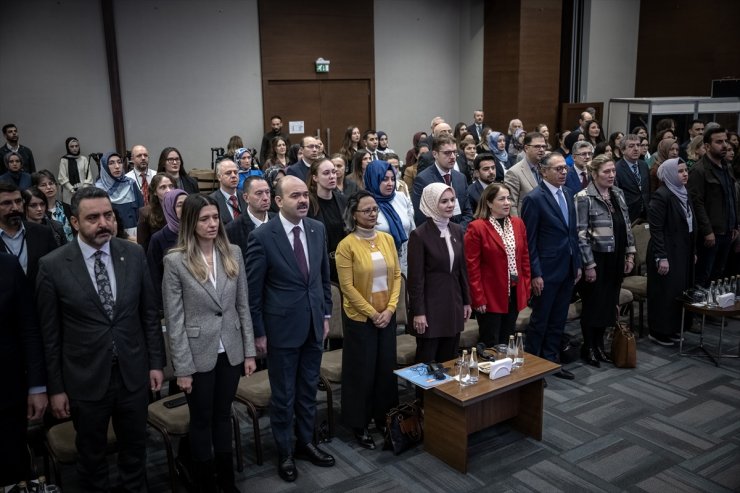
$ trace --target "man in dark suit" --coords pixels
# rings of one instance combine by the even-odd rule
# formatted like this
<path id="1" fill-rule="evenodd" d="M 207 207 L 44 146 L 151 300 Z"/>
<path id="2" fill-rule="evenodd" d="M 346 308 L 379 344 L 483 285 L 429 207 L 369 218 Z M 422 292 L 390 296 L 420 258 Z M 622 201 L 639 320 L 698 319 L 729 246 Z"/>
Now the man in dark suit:
<path id="1" fill-rule="evenodd" d="M 246 207 L 246 203 L 241 195 L 237 192 L 237 188 L 239 180 L 238 168 L 235 162 L 227 158 L 219 161 L 216 165 L 216 175 L 220 184 L 219 189 L 209 195 L 216 200 L 218 204 L 221 221 L 225 225 L 244 214 Z"/>
<path id="2" fill-rule="evenodd" d="M 484 122 L 484 111 L 479 109 L 474 111 L 474 122 L 467 126 L 468 131 L 473 137 L 477 146 L 480 142 L 480 139 L 483 133 L 484 128 L 489 127 Z"/>
<path id="3" fill-rule="evenodd" d="M 467 191 L 469 204 L 474 214 L 477 210 L 479 200 L 484 189 L 495 181 L 497 174 L 497 164 L 492 154 L 486 153 L 482 153 L 477 155 L 474 161 L 474 167 L 478 174 L 478 179 L 469 186 Z"/>
<path id="4" fill-rule="evenodd" d="M 18 130 L 16 125 L 12 123 L 8 123 L 2 127 L 2 131 L 6 140 L 6 144 L 0 147 L 0 175 L 7 171 L 4 158 L 9 153 L 15 151 L 23 157 L 24 171 L 31 173 L 37 172 L 34 157 L 32 151 L 27 147 L 19 144 Z"/>
<path id="5" fill-rule="evenodd" d="M 532 279 L 532 315 L 526 331 L 526 351 L 554 362 L 559 362 L 560 341 L 564 330 L 573 287 L 581 277 L 581 260 L 576 228 L 576 217 L 572 191 L 564 187 L 567 170 L 567 166 L 561 154 L 554 153 L 545 157 L 541 164 L 542 183 L 525 197 L 522 207 L 522 218 L 526 226 Z M 555 376 L 560 378 L 573 379 L 573 374 L 562 368 Z"/>
<path id="6" fill-rule="evenodd" d="M 456 196 L 456 205 L 452 222 L 459 224 L 465 229 L 468 223 L 472 220 L 473 214 L 467 195 L 467 180 L 462 174 L 454 169 L 456 157 L 456 140 L 452 137 L 444 134 L 434 139 L 434 145 L 432 153 L 435 161 L 433 165 L 426 168 L 416 176 L 413 187 L 412 202 L 415 212 L 414 220 L 417 226 L 425 222 L 426 218 L 419 208 L 421 195 L 425 186 L 435 182 L 444 183 L 453 188 Z"/>
<path id="7" fill-rule="evenodd" d="M 622 140 L 620 145 L 623 157 L 616 164 L 616 177 L 618 187 L 622 189 L 627 204 L 630 221 L 647 218 L 647 209 L 650 197 L 649 169 L 645 162 L 639 159 L 640 153 L 640 138 L 633 134 L 628 134 Z"/>
<path id="8" fill-rule="evenodd" d="M 301 141 L 302 155 L 302 159 L 286 168 L 286 175 L 290 175 L 298 177 L 301 180 L 305 182 L 308 176 L 312 163 L 318 158 L 320 145 L 317 139 L 309 135 L 304 137 Z"/>
<path id="9" fill-rule="evenodd" d="M 260 149 L 259 158 L 260 165 L 265 163 L 271 149 L 271 142 L 273 138 L 281 137 L 285 140 L 287 148 L 289 148 L 291 144 L 287 134 L 282 133 L 283 123 L 281 116 L 277 115 L 273 115 L 271 118 L 271 129 L 263 136 Z"/>
<path id="10" fill-rule="evenodd" d="M 24 205 L 20 191 L 14 184 L 0 183 L 0 251 L 16 256 L 32 287 L 37 276 L 39 259 L 57 247 L 53 232 L 50 228 L 37 224 L 24 221 Z"/>
<path id="11" fill-rule="evenodd" d="M 269 211 L 271 204 L 271 196 L 269 184 L 262 176 L 250 176 L 245 181 L 243 185 L 243 199 L 247 203 L 246 212 L 225 226 L 226 232 L 231 243 L 240 246 L 244 260 L 244 264 L 247 265 L 247 255 L 248 239 L 251 232 L 255 229 L 267 223 L 276 214 Z"/>
<path id="12" fill-rule="evenodd" d="M 16 257 L 7 253 L 0 253 L 0 271 L 3 279 L 0 283 L 0 311 L 3 317 L 0 332 L 0 373 L 4 379 L 3 397 L 0 401 L 0 435 L 2 442 L 0 449 L 0 484 L 11 484 L 31 477 L 30 459 L 26 447 L 27 420 L 41 419 L 48 403 L 46 391 L 46 371 L 44 361 L 42 341 L 34 311 L 33 301 L 27 279 Z"/>
<path id="13" fill-rule="evenodd" d="M 298 475 L 293 458 L 308 460 L 317 466 L 328 467 L 334 465 L 334 458 L 312 444 L 316 405 L 316 397 L 322 353 L 323 341 L 328 335 L 332 309 L 329 262 L 326 243 L 326 232 L 322 223 L 308 218 L 309 196 L 306 184 L 294 176 L 286 176 L 276 186 L 276 203 L 280 210 L 279 215 L 249 235 L 247 272 L 249 288 L 250 307 L 257 350 L 263 352 L 267 350 L 271 396 L 270 421 L 279 456 L 278 473 L 286 481 L 294 481 Z M 294 449 L 292 436 L 294 428 L 297 441 Z"/>
<path id="14" fill-rule="evenodd" d="M 36 290 L 36 303 L 45 351 L 48 381 L 47 386 L 52 412 L 57 419 L 72 418 L 76 431 L 76 445 L 79 456 L 77 465 L 80 484 L 85 491 L 109 491 L 108 467 L 105 457 L 108 424 L 111 420 L 117 438 L 119 474 L 125 491 L 146 491 L 146 421 L 149 389 L 158 390 L 162 384 L 165 356 L 159 314 L 143 250 L 138 245 L 113 237 L 117 228 L 112 206 L 106 191 L 93 187 L 83 187 L 73 195 L 71 224 L 78 232 L 78 238 L 41 259 Z"/>
<path id="15" fill-rule="evenodd" d="M 586 188 L 591 179 L 591 175 L 588 170 L 588 166 L 592 160 L 593 156 L 593 147 L 591 143 L 584 141 L 577 141 L 573 146 L 572 153 L 574 165 L 568 169 L 565 186 L 571 190 L 574 194 Z"/>

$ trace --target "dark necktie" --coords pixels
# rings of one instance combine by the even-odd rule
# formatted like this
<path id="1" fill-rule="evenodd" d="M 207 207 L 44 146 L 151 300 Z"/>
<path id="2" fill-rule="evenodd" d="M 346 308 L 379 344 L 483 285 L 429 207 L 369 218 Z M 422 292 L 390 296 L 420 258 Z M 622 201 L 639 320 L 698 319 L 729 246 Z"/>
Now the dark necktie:
<path id="1" fill-rule="evenodd" d="M 585 171 L 583 171 L 579 174 L 581 174 L 581 183 L 582 189 L 584 189 L 588 186 L 588 182 L 587 175 Z"/>
<path id="2" fill-rule="evenodd" d="M 641 189 L 642 185 L 641 181 L 641 177 L 639 169 L 638 164 L 634 164 L 633 166 L 632 164 L 632 170 L 636 180 L 639 189 Z"/>
<path id="3" fill-rule="evenodd" d="M 236 195 L 231 195 L 229 198 L 229 202 L 232 208 L 233 214 L 233 219 L 237 219 L 240 215 L 239 204 Z"/>
<path id="4" fill-rule="evenodd" d="M 99 298 L 108 317 L 112 319 L 115 302 L 113 296 L 111 284 L 109 275 L 105 265 L 102 260 L 103 251 L 98 250 L 94 255 L 94 272 Z M 114 359 L 116 359 L 118 355 L 117 347 L 114 338 L 112 341 L 112 351 Z"/>
<path id="5" fill-rule="evenodd" d="M 144 201 L 144 205 L 148 205 L 149 203 L 149 190 L 147 178 L 147 173 L 143 171 L 140 175 L 142 180 L 141 183 L 141 189 Z"/>
<path id="6" fill-rule="evenodd" d="M 293 247 L 294 253 L 299 270 L 303 276 L 304 281 L 308 283 L 309 276 L 309 272 L 304 250 L 300 237 L 301 229 L 299 226 L 295 226 L 292 231 L 294 236 Z"/>
<path id="7" fill-rule="evenodd" d="M 446 185 L 449 186 L 450 186 L 451 182 L 451 176 L 450 174 L 449 174 L 442 175 Z"/>
<path id="8" fill-rule="evenodd" d="M 538 171 L 535 167 L 530 167 L 532 173 L 534 177 L 536 182 L 539 184 L 541 184 L 541 177 Z"/>

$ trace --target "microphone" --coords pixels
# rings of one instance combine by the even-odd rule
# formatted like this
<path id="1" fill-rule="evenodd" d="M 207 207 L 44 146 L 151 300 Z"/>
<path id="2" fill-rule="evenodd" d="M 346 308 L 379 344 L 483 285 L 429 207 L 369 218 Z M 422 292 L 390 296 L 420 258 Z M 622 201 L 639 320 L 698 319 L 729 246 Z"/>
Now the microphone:
<path id="1" fill-rule="evenodd" d="M 479 342 L 476 346 L 477 351 L 480 357 L 488 361 L 495 361 L 495 356 L 490 353 L 486 350 L 486 346 L 484 342 Z"/>

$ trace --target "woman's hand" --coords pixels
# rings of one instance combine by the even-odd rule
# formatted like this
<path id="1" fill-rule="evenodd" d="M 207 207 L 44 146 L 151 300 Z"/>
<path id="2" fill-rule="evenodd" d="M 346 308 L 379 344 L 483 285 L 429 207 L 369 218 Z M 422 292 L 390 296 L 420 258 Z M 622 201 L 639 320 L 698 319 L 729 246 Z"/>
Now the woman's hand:
<path id="1" fill-rule="evenodd" d="M 192 380 L 193 382 L 192 376 L 187 376 L 183 377 L 177 377 L 176 381 L 178 388 L 187 394 L 190 394 L 192 390 Z"/>
<path id="2" fill-rule="evenodd" d="M 413 326 L 418 334 L 424 334 L 428 326 L 425 314 L 413 317 Z"/>
<path id="3" fill-rule="evenodd" d="M 669 263 L 667 259 L 663 259 L 659 261 L 657 270 L 660 275 L 667 275 L 669 271 Z"/>
<path id="4" fill-rule="evenodd" d="M 387 309 L 378 314 L 377 321 L 373 321 L 377 328 L 383 328 L 387 327 L 393 315 L 393 312 Z"/>
<path id="5" fill-rule="evenodd" d="M 464 315 L 464 320 L 466 321 L 470 318 L 472 314 L 472 310 L 471 305 L 464 305 L 463 309 Z"/>
<path id="6" fill-rule="evenodd" d="M 590 267 L 585 269 L 585 281 L 591 283 L 596 281 L 596 274 L 595 267 Z"/>
<path id="7" fill-rule="evenodd" d="M 246 359 L 245 357 L 244 368 L 245 374 L 246 376 L 250 376 L 256 369 L 256 365 L 255 358 L 253 357 L 247 357 Z"/>
<path id="8" fill-rule="evenodd" d="M 479 313 L 486 313 L 487 306 L 484 304 L 475 308 L 475 311 Z"/>

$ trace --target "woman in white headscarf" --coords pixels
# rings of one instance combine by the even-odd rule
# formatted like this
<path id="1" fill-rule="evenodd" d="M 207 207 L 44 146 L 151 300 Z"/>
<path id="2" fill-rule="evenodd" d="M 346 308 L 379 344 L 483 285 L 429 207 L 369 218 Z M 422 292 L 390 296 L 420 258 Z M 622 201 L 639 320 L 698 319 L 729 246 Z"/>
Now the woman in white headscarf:
<path id="1" fill-rule="evenodd" d="M 424 188 L 420 201 L 420 210 L 427 217 L 426 221 L 411 232 L 408 245 L 408 290 L 410 299 L 409 308 L 413 320 L 411 333 L 417 336 L 416 362 L 446 361 L 454 358 L 458 348 L 460 333 L 471 314 L 470 298 L 466 262 L 464 251 L 464 232 L 460 226 L 450 221 L 455 209 L 455 194 L 453 188 L 441 183 L 431 183 Z"/>
<path id="2" fill-rule="evenodd" d="M 647 295 L 648 299 L 648 323 L 650 330 L 650 340 L 660 345 L 671 346 L 680 339 L 679 335 L 681 320 L 681 304 L 677 300 L 684 290 L 693 285 L 697 223 L 690 197 L 685 186 L 688 180 L 688 170 L 685 162 L 679 158 L 665 160 L 658 169 L 657 177 L 664 185 L 652 193 L 648 214 L 651 236 L 648 246 L 646 261 L 648 281 Z"/>

